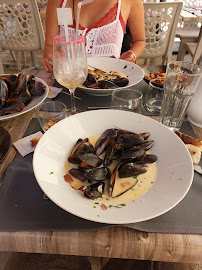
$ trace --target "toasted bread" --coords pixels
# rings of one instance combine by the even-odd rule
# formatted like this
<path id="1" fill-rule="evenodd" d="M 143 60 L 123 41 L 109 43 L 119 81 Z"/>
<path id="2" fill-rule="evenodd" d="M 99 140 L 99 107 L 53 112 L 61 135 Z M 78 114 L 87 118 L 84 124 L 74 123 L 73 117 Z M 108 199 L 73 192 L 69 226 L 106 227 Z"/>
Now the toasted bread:
<path id="1" fill-rule="evenodd" d="M 33 147 L 35 147 L 39 141 L 42 136 L 42 134 L 40 134 L 30 140 L 32 148 Z"/>
<path id="2" fill-rule="evenodd" d="M 198 139 L 192 137 L 178 131 L 175 131 L 176 135 L 178 135 L 185 144 L 189 144 L 194 145 L 200 148 L 200 151 L 202 151 L 202 141 Z"/>
<path id="3" fill-rule="evenodd" d="M 192 144 L 185 144 L 190 153 L 193 163 L 193 164 L 197 165 L 200 161 L 201 157 L 201 151 L 199 147 Z"/>

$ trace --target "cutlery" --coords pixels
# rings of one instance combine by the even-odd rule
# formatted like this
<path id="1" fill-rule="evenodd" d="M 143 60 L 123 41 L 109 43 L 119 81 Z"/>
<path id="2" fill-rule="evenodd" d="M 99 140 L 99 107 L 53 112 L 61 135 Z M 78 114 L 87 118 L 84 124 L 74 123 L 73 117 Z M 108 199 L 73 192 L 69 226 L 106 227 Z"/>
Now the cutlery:
<path id="1" fill-rule="evenodd" d="M 198 165 L 194 165 L 194 170 L 200 174 L 202 175 L 202 168 Z"/>

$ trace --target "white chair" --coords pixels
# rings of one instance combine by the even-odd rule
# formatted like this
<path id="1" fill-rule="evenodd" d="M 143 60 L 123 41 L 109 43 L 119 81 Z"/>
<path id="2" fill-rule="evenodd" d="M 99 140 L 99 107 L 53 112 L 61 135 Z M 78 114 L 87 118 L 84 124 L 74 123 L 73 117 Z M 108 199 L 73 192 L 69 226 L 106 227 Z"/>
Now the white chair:
<path id="1" fill-rule="evenodd" d="M 162 57 L 162 63 L 167 63 L 171 61 L 172 55 L 173 44 L 177 26 L 182 6 L 182 2 L 165 2 L 161 3 L 143 3 L 144 7 L 145 29 L 145 37 L 146 43 L 144 51 L 140 57 L 145 59 L 150 58 L 151 60 L 151 64 L 154 64 L 154 60 L 158 57 Z"/>
<path id="2" fill-rule="evenodd" d="M 196 21 L 183 21 L 182 19 L 182 21 L 178 23 L 178 27 L 176 31 L 176 37 L 180 39 L 180 46 L 178 52 L 177 60 L 181 59 L 182 58 L 181 53 L 183 49 L 184 45 L 184 43 L 190 43 L 194 42 L 195 43 L 198 39 L 199 34 L 201 25 L 201 23 Z M 200 6 L 201 4 L 201 0 L 182 0 L 183 4 L 183 8 L 181 9 L 186 10 L 183 12 L 185 12 L 189 11 L 189 7 L 196 6 Z"/>
<path id="3" fill-rule="evenodd" d="M 196 63 L 200 63 L 200 60 L 202 56 L 202 29 L 201 27 L 199 35 L 196 41 L 194 42 L 184 42 L 182 48 L 181 46 L 181 50 L 178 53 L 177 61 L 178 60 L 183 60 L 186 52 L 188 51 L 192 58 L 192 62 L 195 64 Z"/>
<path id="4" fill-rule="evenodd" d="M 14 51 L 16 56 L 17 69 L 21 71 L 20 53 L 22 53 L 22 57 L 25 64 L 24 52 L 31 52 L 33 64 L 34 67 L 38 67 L 36 55 L 36 50 L 44 50 L 44 45 L 45 39 L 38 8 L 36 0 L 26 0 L 26 2 L 23 0 L 0 0 L 0 12 L 1 16 L 0 21 L 0 45 L 3 50 L 7 50 Z"/>

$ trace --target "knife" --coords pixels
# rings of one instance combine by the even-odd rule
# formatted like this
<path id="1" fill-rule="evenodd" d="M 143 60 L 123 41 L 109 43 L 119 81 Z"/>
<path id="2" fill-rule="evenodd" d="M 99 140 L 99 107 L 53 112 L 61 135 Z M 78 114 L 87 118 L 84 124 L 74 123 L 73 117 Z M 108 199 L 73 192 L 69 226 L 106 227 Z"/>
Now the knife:
<path id="1" fill-rule="evenodd" d="M 202 175 L 202 168 L 198 165 L 194 165 L 194 170 L 200 174 Z"/>

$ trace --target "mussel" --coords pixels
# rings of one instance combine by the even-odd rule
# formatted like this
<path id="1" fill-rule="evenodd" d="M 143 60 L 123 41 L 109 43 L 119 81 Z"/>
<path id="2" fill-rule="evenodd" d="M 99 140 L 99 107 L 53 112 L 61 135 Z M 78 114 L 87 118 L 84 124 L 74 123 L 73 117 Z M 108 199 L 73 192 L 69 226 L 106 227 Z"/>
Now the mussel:
<path id="1" fill-rule="evenodd" d="M 31 95 L 34 96 L 40 96 L 44 94 L 45 92 L 45 88 L 44 84 L 39 81 L 36 81 L 34 76 L 32 75 L 30 75 L 28 79 L 27 86 L 28 84 L 28 90 L 29 90 Z"/>
<path id="2" fill-rule="evenodd" d="M 111 173 L 109 168 L 107 167 L 99 167 L 101 168 L 96 168 L 89 171 L 86 175 L 87 179 L 93 181 L 102 181 L 109 180 L 111 176 Z"/>
<path id="3" fill-rule="evenodd" d="M 0 108 L 4 106 L 6 101 L 8 97 L 8 87 L 6 83 L 3 79 L 0 79 Z"/>
<path id="4" fill-rule="evenodd" d="M 28 88 L 28 85 L 27 76 L 25 73 L 21 72 L 18 76 L 13 74 L 11 74 L 0 76 L 0 114 L 2 115 L 6 114 L 19 112 L 23 110 L 31 101 L 32 100 L 32 96 Z M 35 77 L 33 75 L 31 80 L 33 83 L 34 91 L 37 92 L 37 95 L 43 95 L 45 92 L 45 87 L 41 82 L 35 81 Z"/>
<path id="5" fill-rule="evenodd" d="M 119 74 L 120 73 L 113 71 L 107 72 L 97 69 L 93 69 L 95 70 L 88 70 L 88 75 L 86 81 L 82 84 L 86 87 L 96 89 L 114 89 L 119 87 L 123 87 L 127 86 L 129 82 L 128 78 L 124 76 L 124 77 Z"/>
<path id="6" fill-rule="evenodd" d="M 91 185 L 85 187 L 84 194 L 87 198 L 94 199 L 101 197 L 103 195 L 105 187 L 105 183 L 103 182 L 98 182 L 100 183 L 95 183 Z"/>

